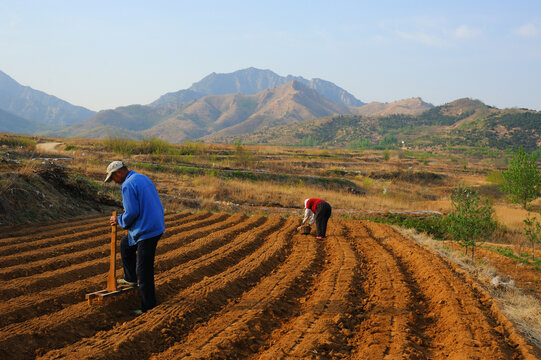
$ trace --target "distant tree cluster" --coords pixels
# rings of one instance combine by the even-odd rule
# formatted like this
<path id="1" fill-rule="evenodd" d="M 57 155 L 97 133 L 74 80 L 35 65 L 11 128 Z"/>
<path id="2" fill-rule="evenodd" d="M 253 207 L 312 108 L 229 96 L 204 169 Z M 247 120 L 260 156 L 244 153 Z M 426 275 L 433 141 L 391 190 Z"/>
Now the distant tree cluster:
<path id="1" fill-rule="evenodd" d="M 316 146 L 320 144 L 320 142 L 318 141 L 310 135 L 302 138 L 301 143 L 302 146 L 306 146 L 310 147 L 312 146 Z"/>

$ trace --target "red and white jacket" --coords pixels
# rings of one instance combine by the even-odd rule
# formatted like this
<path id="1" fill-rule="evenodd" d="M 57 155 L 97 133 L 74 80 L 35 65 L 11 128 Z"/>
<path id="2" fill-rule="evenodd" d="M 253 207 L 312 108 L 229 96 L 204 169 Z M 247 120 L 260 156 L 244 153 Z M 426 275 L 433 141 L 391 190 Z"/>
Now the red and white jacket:
<path id="1" fill-rule="evenodd" d="M 325 201 L 324 200 L 316 198 L 310 198 L 305 200 L 305 210 L 304 217 L 302 223 L 303 224 L 309 219 L 310 219 L 309 224 L 311 225 L 314 223 L 315 219 L 315 214 L 317 206 L 321 203 Z"/>

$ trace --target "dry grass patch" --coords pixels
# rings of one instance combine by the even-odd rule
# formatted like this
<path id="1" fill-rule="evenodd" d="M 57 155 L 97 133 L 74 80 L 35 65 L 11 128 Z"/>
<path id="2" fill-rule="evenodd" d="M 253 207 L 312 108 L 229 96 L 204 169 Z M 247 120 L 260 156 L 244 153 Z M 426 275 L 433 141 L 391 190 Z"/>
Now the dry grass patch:
<path id="1" fill-rule="evenodd" d="M 394 197 L 386 196 L 382 193 L 375 194 L 359 195 L 313 187 L 305 185 L 291 186 L 280 185 L 269 182 L 256 182 L 236 180 L 224 180 L 210 176 L 192 178 L 190 185 L 198 195 L 201 203 L 210 203 L 214 201 L 228 201 L 238 204 L 244 204 L 260 206 L 273 206 L 291 208 L 298 208 L 302 207 L 304 199 L 312 197 L 319 197 L 325 199 L 336 209 L 375 210 L 385 210 L 389 209 L 404 210 L 418 210 L 412 208 L 413 204 L 409 200 L 401 201 Z"/>

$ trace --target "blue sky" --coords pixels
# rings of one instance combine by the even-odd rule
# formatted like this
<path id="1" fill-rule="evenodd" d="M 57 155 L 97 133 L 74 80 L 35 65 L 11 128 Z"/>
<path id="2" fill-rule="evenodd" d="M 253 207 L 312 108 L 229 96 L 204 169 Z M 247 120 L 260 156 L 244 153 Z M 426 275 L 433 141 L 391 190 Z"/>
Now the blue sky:
<path id="1" fill-rule="evenodd" d="M 211 72 L 226 73 L 249 67 L 269 69 L 283 76 L 290 74 L 307 78 L 323 78 L 342 87 L 364 102 L 378 101 L 387 102 L 418 96 L 437 106 L 463 97 L 475 98 L 497 107 L 522 107 L 541 110 L 541 1 L 329 1 L 204 1 L 172 1 L 0 0 L 0 69 L 22 84 L 41 90 L 75 104 L 98 110 L 133 104 L 148 104 L 165 93 L 187 88 Z"/>

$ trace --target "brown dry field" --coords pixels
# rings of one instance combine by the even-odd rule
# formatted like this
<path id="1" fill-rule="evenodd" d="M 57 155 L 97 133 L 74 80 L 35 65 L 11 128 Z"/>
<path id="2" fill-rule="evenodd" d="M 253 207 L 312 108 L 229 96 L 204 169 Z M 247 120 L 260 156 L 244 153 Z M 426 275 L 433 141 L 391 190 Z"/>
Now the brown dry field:
<path id="1" fill-rule="evenodd" d="M 115 299 L 104 306 L 88 307 L 84 295 L 105 288 L 108 267 L 109 229 L 104 213 L 37 224 L 3 227 L 0 236 L 0 359 L 127 359 L 166 359 L 175 358 L 220 359 L 541 359 L 541 330 L 537 320 L 541 314 L 541 272 L 490 250 L 477 249 L 477 263 L 465 264 L 437 248 L 444 247 L 459 255 L 461 251 L 453 243 L 437 241 L 434 247 L 401 230 L 367 221 L 340 218 L 339 211 L 396 210 L 449 212 L 449 193 L 459 182 L 474 186 L 493 201 L 496 217 L 507 231 L 499 231 L 490 239 L 492 247 L 511 247 L 517 253 L 524 252 L 525 239 L 520 230 L 528 211 L 508 202 L 486 175 L 501 168 L 503 160 L 470 155 L 391 151 L 388 160 L 381 151 L 355 151 L 301 148 L 244 146 L 249 158 L 239 159 L 232 145 L 189 144 L 195 150 L 186 155 L 118 155 L 105 149 L 101 141 L 74 139 L 45 139 L 74 146 L 74 150 L 64 151 L 64 144 L 32 153 L 38 159 L 11 166 L 7 170 L 29 175 L 44 158 L 98 184 L 99 191 L 120 198 L 117 186 L 100 184 L 109 161 L 122 158 L 132 169 L 147 175 L 155 182 L 166 211 L 166 233 L 157 246 L 156 277 L 159 307 L 136 318 L 129 312 L 140 304 L 136 294 Z M 317 195 L 333 204 L 333 214 L 325 242 L 296 233 L 303 199 Z M 224 172 L 240 170 L 292 176 L 287 182 L 230 178 L 215 174 L 214 170 Z M 299 175 L 317 178 L 347 180 L 363 191 L 304 182 Z M 488 283 L 494 274 L 511 276 L 516 282 L 516 289 L 495 292 Z M 205 174 L 178 173 L 179 166 L 204 170 Z M 478 276 L 482 263 L 491 265 L 490 275 Z M 511 309 L 508 304 L 519 301 L 519 295 L 528 299 Z M 531 210 L 538 212 L 541 204 L 535 201 Z M 428 178 L 409 177 L 420 173 Z M 67 155 L 70 159 L 51 159 Z"/>
<path id="2" fill-rule="evenodd" d="M 1 234 L 0 285 L 0 358 L 7 359 L 283 359 L 535 359 L 539 354 L 505 317 L 494 299 L 466 273 L 447 260 L 388 226 L 365 221 L 331 218 L 327 239 L 323 241 L 296 233 L 299 218 L 185 211 L 166 215 L 166 231 L 157 248 L 156 281 L 159 306 L 137 318 L 129 314 L 139 301 L 135 294 L 114 299 L 104 306 L 89 306 L 85 300 L 86 293 L 103 289 L 107 277 L 109 229 L 106 216 L 89 216 L 69 225 L 64 221 L 10 229 Z"/>

